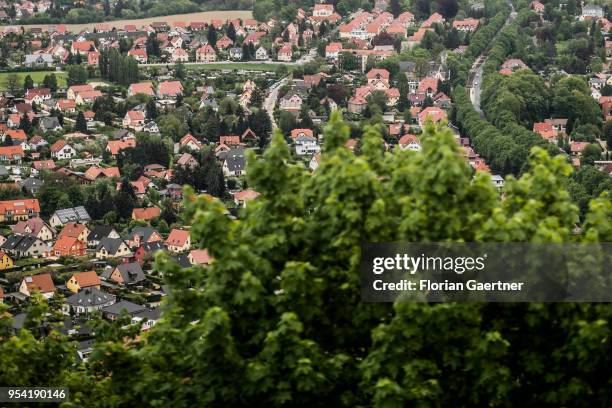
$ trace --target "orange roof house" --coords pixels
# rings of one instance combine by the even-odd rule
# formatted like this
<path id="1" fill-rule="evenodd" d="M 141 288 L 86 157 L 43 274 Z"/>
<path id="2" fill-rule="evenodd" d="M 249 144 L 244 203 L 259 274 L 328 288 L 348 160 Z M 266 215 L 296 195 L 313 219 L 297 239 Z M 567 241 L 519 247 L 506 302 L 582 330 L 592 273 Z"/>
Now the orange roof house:
<path id="1" fill-rule="evenodd" d="M 447 115 L 445 111 L 439 108 L 435 107 L 427 107 L 420 112 L 418 116 L 419 120 L 419 125 L 422 126 L 426 123 L 427 120 L 431 120 L 434 124 L 447 119 Z"/>
<path id="2" fill-rule="evenodd" d="M 176 229 L 173 229 L 166 240 L 165 244 L 170 251 L 175 252 L 183 252 L 189 250 L 191 244 L 189 231 Z"/>
<path id="3" fill-rule="evenodd" d="M 558 136 L 558 132 L 554 130 L 552 122 L 538 122 L 533 124 L 533 132 L 537 133 L 543 138 L 547 140 L 556 140 L 557 136 Z"/>
<path id="4" fill-rule="evenodd" d="M 87 242 L 87 237 L 90 231 L 85 224 L 81 224 L 73 222 L 68 222 L 62 229 L 57 238 L 64 237 L 72 237 L 76 238 L 85 243 Z"/>
<path id="5" fill-rule="evenodd" d="M 109 177 L 109 178 L 116 177 L 120 177 L 120 172 L 118 167 L 100 168 L 102 167 L 92 166 L 87 169 L 84 174 L 84 177 L 88 180 L 92 181 L 96 180 L 100 178 Z"/>
<path id="6" fill-rule="evenodd" d="M 86 272 L 82 272 L 74 273 L 69 279 L 66 283 L 66 287 L 73 292 L 76 293 L 82 289 L 91 287 L 95 287 L 100 290 L 101 282 L 99 277 L 95 271 L 88 271 Z"/>
<path id="7" fill-rule="evenodd" d="M 177 97 L 180 93 L 182 95 L 183 87 L 180 81 L 164 81 L 159 83 L 157 89 L 157 93 L 158 97 Z"/>
<path id="8" fill-rule="evenodd" d="M 113 155 L 117 155 L 121 151 L 128 148 L 136 148 L 136 139 L 127 139 L 125 140 L 114 140 L 108 141 L 106 149 L 108 151 Z"/>
<path id="9" fill-rule="evenodd" d="M 20 199 L 18 200 L 12 200 L 0 201 L 0 221 L 11 220 L 25 220 L 29 218 L 35 217 L 40 214 L 40 207 L 38 199 Z"/>
<path id="10" fill-rule="evenodd" d="M 157 207 L 149 207 L 147 208 L 134 208 L 132 212 L 132 219 L 137 220 L 148 221 L 161 215 L 161 209 Z"/>
<path id="11" fill-rule="evenodd" d="M 19 288 L 19 292 L 26 295 L 26 296 L 30 296 L 35 293 L 40 293 L 46 298 L 52 297 L 55 291 L 55 287 L 51 275 L 48 273 L 44 273 L 35 275 L 23 277 Z"/>
<path id="12" fill-rule="evenodd" d="M 86 251 L 86 246 L 83 242 L 79 241 L 77 237 L 65 236 L 60 236 L 57 240 L 53 246 L 52 251 L 51 249 L 52 256 L 58 257 L 77 256 L 84 256 Z"/>

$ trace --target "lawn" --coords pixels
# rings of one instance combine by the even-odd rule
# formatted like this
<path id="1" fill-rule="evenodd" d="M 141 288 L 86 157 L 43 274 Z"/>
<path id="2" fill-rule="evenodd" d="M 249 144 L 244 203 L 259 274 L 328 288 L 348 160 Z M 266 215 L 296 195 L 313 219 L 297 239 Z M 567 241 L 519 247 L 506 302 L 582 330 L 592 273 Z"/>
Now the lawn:
<path id="1" fill-rule="evenodd" d="M 20 77 L 20 82 L 23 83 L 24 78 L 29 74 L 32 78 L 33 82 L 36 84 L 41 84 L 45 76 L 54 73 L 57 78 L 58 86 L 66 86 L 66 72 L 48 71 L 33 71 L 31 72 L 19 72 L 15 73 Z M 0 90 L 6 90 L 6 85 L 5 81 L 7 76 L 13 73 L 9 72 L 0 72 Z"/>

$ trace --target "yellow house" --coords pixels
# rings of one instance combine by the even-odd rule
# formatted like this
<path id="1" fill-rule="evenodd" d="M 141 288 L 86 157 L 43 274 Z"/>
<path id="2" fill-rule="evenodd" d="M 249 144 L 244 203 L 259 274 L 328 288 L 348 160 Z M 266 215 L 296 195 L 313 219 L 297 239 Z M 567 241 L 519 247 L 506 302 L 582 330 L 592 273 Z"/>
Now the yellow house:
<path id="1" fill-rule="evenodd" d="M 11 268 L 14 266 L 13 260 L 5 253 L 2 251 L 0 251 L 0 270 L 3 270 Z"/>
<path id="2" fill-rule="evenodd" d="M 66 287 L 72 292 L 77 293 L 82 289 L 90 287 L 95 287 L 98 289 L 100 289 L 101 282 L 99 277 L 95 271 L 90 271 L 86 272 L 81 272 L 73 274 L 70 278 L 66 283 Z"/>

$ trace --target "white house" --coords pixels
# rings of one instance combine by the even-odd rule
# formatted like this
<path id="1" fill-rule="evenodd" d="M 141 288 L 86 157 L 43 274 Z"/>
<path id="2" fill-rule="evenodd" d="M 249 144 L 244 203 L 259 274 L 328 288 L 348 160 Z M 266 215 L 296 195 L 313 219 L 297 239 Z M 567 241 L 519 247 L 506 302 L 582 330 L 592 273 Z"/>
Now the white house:
<path id="1" fill-rule="evenodd" d="M 320 152 L 320 147 L 317 142 L 316 138 L 312 136 L 304 135 L 299 135 L 294 141 L 295 149 L 297 154 L 302 156 L 307 155 L 312 155 L 316 154 Z"/>
<path id="2" fill-rule="evenodd" d="M 64 159 L 70 159 L 75 156 L 77 152 L 72 146 L 68 144 L 63 140 L 59 140 L 51 146 L 50 150 L 51 154 L 51 157 L 61 160 Z"/>
<path id="3" fill-rule="evenodd" d="M 267 50 L 263 47 L 260 46 L 257 50 L 256 49 L 255 56 L 256 60 L 266 60 L 269 58 Z"/>

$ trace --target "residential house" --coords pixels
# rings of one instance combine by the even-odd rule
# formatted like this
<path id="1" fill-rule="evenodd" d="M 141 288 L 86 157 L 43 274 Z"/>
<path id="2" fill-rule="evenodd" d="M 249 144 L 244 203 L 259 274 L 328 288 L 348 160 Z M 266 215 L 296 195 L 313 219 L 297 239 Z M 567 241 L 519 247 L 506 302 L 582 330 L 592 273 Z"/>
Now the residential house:
<path id="1" fill-rule="evenodd" d="M 138 63 L 146 64 L 148 61 L 148 57 L 146 49 L 142 48 L 138 48 L 134 49 L 130 49 L 128 52 L 128 56 L 130 56 L 134 58 Z"/>
<path id="2" fill-rule="evenodd" d="M 472 32 L 476 30 L 478 28 L 479 24 L 479 20 L 473 18 L 470 18 L 462 20 L 457 20 L 453 21 L 453 28 L 461 32 Z"/>
<path id="3" fill-rule="evenodd" d="M 419 126 L 423 127 L 425 125 L 426 121 L 430 120 L 434 123 L 438 123 L 444 120 L 447 120 L 447 115 L 445 111 L 439 108 L 435 107 L 427 107 L 420 112 L 418 116 L 418 122 Z"/>
<path id="4" fill-rule="evenodd" d="M 40 129 L 45 133 L 51 131 L 61 131 L 63 128 L 59 121 L 60 120 L 56 117 L 53 116 L 49 117 L 44 117 L 40 118 L 39 123 Z"/>
<path id="5" fill-rule="evenodd" d="M 294 139 L 294 143 L 296 154 L 301 156 L 306 155 L 314 155 L 320 151 L 320 147 L 317 142 L 317 140 L 313 136 L 301 135 Z"/>
<path id="6" fill-rule="evenodd" d="M 8 236 L 5 242 L 0 247 L 2 250 L 13 258 L 39 258 L 47 255 L 49 248 L 43 241 L 33 236 L 12 234 Z"/>
<path id="7" fill-rule="evenodd" d="M 168 237 L 165 242 L 165 244 L 168 250 L 176 253 L 185 252 L 189 250 L 191 246 L 191 241 L 189 231 L 177 229 L 172 229 Z"/>
<path id="8" fill-rule="evenodd" d="M 24 66 L 29 67 L 42 67 L 44 66 L 49 67 L 53 66 L 54 61 L 53 59 L 53 55 L 45 53 L 41 54 L 29 54 L 25 55 Z"/>
<path id="9" fill-rule="evenodd" d="M 196 139 L 193 135 L 189 134 L 187 134 L 180 140 L 179 145 L 182 147 L 187 147 L 190 149 L 194 151 L 198 151 L 202 148 L 202 143 Z"/>
<path id="10" fill-rule="evenodd" d="M 17 200 L 10 200 L 0 201 L 0 221 L 13 221 L 26 220 L 34 217 L 38 217 L 40 213 L 40 207 L 38 199 L 19 199 Z"/>
<path id="11" fill-rule="evenodd" d="M 83 289 L 88 288 L 92 288 L 100 289 L 101 282 L 99 277 L 95 271 L 88 271 L 86 272 L 81 272 L 75 273 L 70 277 L 66 283 L 66 287 L 72 292 L 76 293 Z"/>
<path id="12" fill-rule="evenodd" d="M 100 310 L 113 305 L 116 301 L 116 297 L 113 295 L 102 291 L 98 288 L 94 287 L 88 287 L 74 294 L 66 299 L 66 303 L 62 306 L 62 310 L 65 314 L 74 313 L 75 315 L 88 314 L 96 310 Z"/>
<path id="13" fill-rule="evenodd" d="M 99 63 L 100 52 L 96 51 L 90 51 L 87 55 L 87 65 L 96 67 Z"/>
<path id="14" fill-rule="evenodd" d="M 166 249 L 164 246 L 163 241 L 159 241 L 151 242 L 147 242 L 139 246 L 136 250 L 134 254 L 134 260 L 142 265 L 147 262 L 151 260 L 155 254 L 159 251 L 165 251 Z"/>
<path id="15" fill-rule="evenodd" d="M 25 101 L 31 104 L 33 103 L 40 104 L 47 100 L 51 99 L 51 90 L 48 88 L 33 88 L 26 90 L 26 93 L 24 97 Z"/>
<path id="16" fill-rule="evenodd" d="M 301 109 L 302 104 L 303 100 L 296 92 L 290 91 L 281 98 L 279 106 L 281 110 L 286 110 L 293 113 L 297 115 Z"/>
<path id="17" fill-rule="evenodd" d="M 123 126 L 127 128 L 132 129 L 137 132 L 140 132 L 145 122 L 145 115 L 143 111 L 135 110 L 128 110 L 126 114 L 122 121 Z"/>
<path id="18" fill-rule="evenodd" d="M 55 290 L 55 286 L 51 276 L 48 272 L 36 275 L 26 276 L 22 278 L 19 288 L 19 292 L 29 297 L 30 296 L 35 293 L 39 293 L 48 300 L 53 297 Z"/>
<path id="19" fill-rule="evenodd" d="M 160 98 L 175 98 L 183 92 L 183 87 L 180 81 L 163 81 L 158 84 L 157 91 L 157 96 Z"/>
<path id="20" fill-rule="evenodd" d="M 85 224 L 91 220 L 91 219 L 84 206 L 78 206 L 76 207 L 68 208 L 56 210 L 51 217 L 49 222 L 52 227 L 57 228 L 62 227 L 69 223 L 73 222 L 77 222 Z"/>
<path id="21" fill-rule="evenodd" d="M 93 248 L 97 247 L 99 244 L 101 239 L 106 237 L 113 238 L 120 238 L 119 233 L 115 229 L 115 228 L 109 225 L 95 225 L 90 232 L 87 237 L 87 243 L 88 247 Z"/>
<path id="22" fill-rule="evenodd" d="M 162 241 L 164 239 L 158 231 L 151 227 L 145 227 L 139 226 L 133 228 L 126 238 L 128 245 L 132 248 L 137 248 L 145 243 L 156 242 Z"/>
<path id="23" fill-rule="evenodd" d="M 155 92 L 153 88 L 153 85 L 149 82 L 140 82 L 142 83 L 138 83 L 130 84 L 130 85 L 128 89 L 128 96 L 133 96 L 138 94 L 142 94 L 153 97 L 155 96 Z"/>
<path id="24" fill-rule="evenodd" d="M 421 145 L 419 140 L 416 135 L 406 134 L 401 137 L 398 142 L 399 147 L 403 150 L 420 151 L 421 149 Z"/>
<path id="25" fill-rule="evenodd" d="M 82 55 L 86 55 L 91 51 L 95 51 L 96 49 L 95 44 L 93 41 L 87 40 L 83 40 L 85 41 L 74 41 L 71 46 L 71 53 L 74 55 L 78 54 Z"/>
<path id="26" fill-rule="evenodd" d="M 75 113 L 76 111 L 76 102 L 72 99 L 58 99 L 54 107 L 56 109 L 64 113 Z"/>
<path id="27" fill-rule="evenodd" d="M 180 63 L 187 62 L 189 61 L 189 57 L 188 52 L 181 48 L 176 48 L 172 51 L 171 56 L 171 61 L 174 63 Z"/>
<path id="28" fill-rule="evenodd" d="M 198 164 L 197 160 L 190 154 L 188 153 L 183 153 L 179 158 L 177 161 L 177 165 L 186 168 L 186 167 L 193 168 L 197 166 Z"/>
<path id="29" fill-rule="evenodd" d="M 96 248 L 96 257 L 100 259 L 104 259 L 114 257 L 124 257 L 130 255 L 131 253 L 130 249 L 126 243 L 120 238 L 115 238 L 105 237 L 100 240 L 100 242 Z"/>
<path id="30" fill-rule="evenodd" d="M 0 162 L 7 163 L 13 163 L 20 164 L 24 156 L 23 148 L 19 145 L 15 145 L 13 146 L 0 146 Z"/>
<path id="31" fill-rule="evenodd" d="M 342 48 L 342 43 L 336 42 L 326 45 L 325 50 L 325 56 L 327 59 L 334 60 L 334 61 L 338 60 L 339 56 L 342 51 L 343 47 Z"/>
<path id="32" fill-rule="evenodd" d="M 135 220 L 148 221 L 161 215 L 161 210 L 157 207 L 149 207 L 147 208 L 134 208 L 132 212 L 132 219 Z"/>
<path id="33" fill-rule="evenodd" d="M 223 172 L 226 177 L 233 177 L 245 175 L 246 165 L 244 149 L 238 148 L 234 148 L 226 152 L 222 168 L 223 168 Z"/>
<path id="34" fill-rule="evenodd" d="M 136 140 L 132 138 L 128 139 L 120 140 L 109 140 L 107 143 L 106 149 L 111 155 L 115 156 L 123 150 L 130 148 L 136 148 Z"/>
<path id="35" fill-rule="evenodd" d="M 103 275 L 107 280 L 121 285 L 130 286 L 144 283 L 147 280 L 141 266 L 138 262 L 132 262 L 130 263 L 124 263 L 112 268 L 108 268 Z"/>
<path id="36" fill-rule="evenodd" d="M 134 316 L 147 310 L 146 307 L 124 300 L 122 300 L 109 306 L 105 307 L 101 309 L 102 315 L 105 318 L 112 321 L 116 320 L 125 313 L 131 316 Z"/>
<path id="37" fill-rule="evenodd" d="M 62 257 L 75 256 L 75 257 L 84 256 L 86 253 L 86 245 L 76 237 L 64 236 L 60 236 L 54 244 L 51 251 L 51 256 L 58 258 Z"/>
<path id="38" fill-rule="evenodd" d="M 285 43 L 278 52 L 277 57 L 278 61 L 291 62 L 293 54 L 292 51 L 292 47 L 290 43 Z"/>
<path id="39" fill-rule="evenodd" d="M 3 251 L 0 251 L 0 270 L 4 270 L 12 268 L 14 265 L 13 259 L 7 254 Z M 2 303 L 1 299 L 0 298 L 0 303 Z"/>
<path id="40" fill-rule="evenodd" d="M 82 224 L 74 222 L 68 222 L 61 230 L 59 234 L 58 233 L 58 238 L 65 237 L 73 237 L 77 239 L 87 245 L 87 239 L 90 233 L 90 231 L 85 224 Z"/>
<path id="41" fill-rule="evenodd" d="M 68 88 L 67 93 L 67 99 L 75 101 L 78 95 L 79 94 L 85 92 L 85 93 L 94 91 L 94 89 L 91 85 L 87 84 L 83 85 L 73 85 Z"/>
<path id="42" fill-rule="evenodd" d="M 25 235 L 30 235 L 40 239 L 45 242 L 51 241 L 54 237 L 56 232 L 54 228 L 47 224 L 42 218 L 38 217 L 34 217 L 27 220 L 18 221 L 15 225 L 11 226 L 11 229 L 14 234 Z"/>
<path id="43" fill-rule="evenodd" d="M 260 61 L 269 59 L 268 51 L 262 46 L 261 46 L 256 50 L 255 55 L 255 59 Z"/>
<path id="44" fill-rule="evenodd" d="M 77 154 L 76 150 L 69 144 L 64 140 L 59 140 L 53 144 L 50 148 L 51 157 L 55 158 L 59 160 L 70 159 Z"/>
<path id="45" fill-rule="evenodd" d="M 234 193 L 234 201 L 238 207 L 246 207 L 246 202 L 254 199 L 258 197 L 260 195 L 255 190 L 249 189 L 248 189 Z"/>
<path id="46" fill-rule="evenodd" d="M 239 61 L 243 59 L 243 51 L 242 47 L 233 47 L 229 49 L 229 57 L 230 59 L 235 61 Z"/>
<path id="47" fill-rule="evenodd" d="M 205 44 L 196 50 L 196 61 L 199 62 L 212 62 L 217 60 L 217 56 L 216 52 L 213 47 L 209 44 Z"/>

